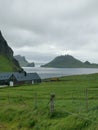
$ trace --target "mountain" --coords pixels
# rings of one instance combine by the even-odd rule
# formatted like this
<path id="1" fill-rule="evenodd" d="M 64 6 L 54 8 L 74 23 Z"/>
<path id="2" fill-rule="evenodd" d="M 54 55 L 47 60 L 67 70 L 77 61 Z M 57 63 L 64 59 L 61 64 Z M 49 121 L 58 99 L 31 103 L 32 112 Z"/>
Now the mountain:
<path id="1" fill-rule="evenodd" d="M 70 55 L 62 55 L 64 56 L 59 56 L 54 59 L 50 62 L 46 64 L 41 66 L 42 67 L 46 67 L 61 68 L 98 68 L 98 64 L 92 64 L 89 62 L 88 61 L 84 62 L 81 61 L 77 59 Z"/>
<path id="2" fill-rule="evenodd" d="M 35 66 L 34 62 L 30 63 L 27 61 L 25 57 L 20 55 L 17 55 L 13 57 L 19 62 L 19 63 L 21 67 L 34 67 Z"/>
<path id="3" fill-rule="evenodd" d="M 26 66 L 29 67 L 35 67 L 35 63 L 33 62 L 31 63 L 30 63 Z"/>
<path id="4" fill-rule="evenodd" d="M 28 61 L 26 60 L 24 56 L 17 55 L 13 57 L 19 62 L 20 66 L 24 67 L 28 65 Z"/>
<path id="5" fill-rule="evenodd" d="M 13 50 L 8 46 L 7 42 L 4 38 L 0 30 L 0 72 L 16 71 L 18 71 L 22 70 L 19 64 L 15 58 L 14 60 L 13 54 Z"/>

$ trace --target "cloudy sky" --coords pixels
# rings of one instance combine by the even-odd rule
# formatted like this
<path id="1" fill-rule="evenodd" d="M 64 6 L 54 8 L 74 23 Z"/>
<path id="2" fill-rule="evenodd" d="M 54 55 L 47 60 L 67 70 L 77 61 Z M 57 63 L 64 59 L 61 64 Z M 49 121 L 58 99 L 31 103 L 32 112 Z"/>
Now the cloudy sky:
<path id="1" fill-rule="evenodd" d="M 14 51 L 15 55 L 19 54 L 26 57 L 29 61 L 42 62 L 48 62 L 58 55 L 69 54 L 83 61 L 88 60 L 91 62 L 98 63 L 98 0 L 0 0 L 0 28 L 5 38 Z"/>

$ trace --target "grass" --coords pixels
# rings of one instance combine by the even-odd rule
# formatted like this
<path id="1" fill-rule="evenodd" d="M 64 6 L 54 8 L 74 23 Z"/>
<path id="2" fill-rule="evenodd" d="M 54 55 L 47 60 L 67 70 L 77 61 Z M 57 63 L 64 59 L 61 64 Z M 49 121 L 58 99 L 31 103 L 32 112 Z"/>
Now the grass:
<path id="1" fill-rule="evenodd" d="M 28 86 L 11 87 L 7 88 L 1 88 L 0 91 L 0 129 L 3 130 L 56 130 L 97 130 L 98 128 L 98 123 L 97 125 L 98 119 L 98 74 L 92 74 L 90 75 L 86 75 L 68 76 L 60 78 L 60 81 L 50 82 L 43 82 L 40 84 Z M 50 96 L 53 92 L 55 95 L 55 110 L 53 114 L 51 116 L 49 106 Z M 88 94 L 86 96 L 86 89 L 88 90 Z"/>
<path id="2" fill-rule="evenodd" d="M 13 60 L 7 58 L 7 57 L 0 55 L 0 72 L 11 72 L 16 70 L 17 69 L 19 68 L 16 68 L 15 64 L 11 61 Z"/>

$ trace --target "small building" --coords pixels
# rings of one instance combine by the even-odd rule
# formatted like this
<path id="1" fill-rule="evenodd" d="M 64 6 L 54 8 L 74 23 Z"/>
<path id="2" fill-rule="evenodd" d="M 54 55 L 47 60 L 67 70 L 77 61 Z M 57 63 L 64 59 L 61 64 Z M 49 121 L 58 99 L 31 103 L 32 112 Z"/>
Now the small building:
<path id="1" fill-rule="evenodd" d="M 0 73 L 0 85 L 4 85 L 15 86 L 25 84 L 34 84 L 42 82 L 41 81 L 41 79 L 37 73 L 32 73 L 20 72 L 22 73 L 18 72 L 9 72 L 7 73 Z"/>

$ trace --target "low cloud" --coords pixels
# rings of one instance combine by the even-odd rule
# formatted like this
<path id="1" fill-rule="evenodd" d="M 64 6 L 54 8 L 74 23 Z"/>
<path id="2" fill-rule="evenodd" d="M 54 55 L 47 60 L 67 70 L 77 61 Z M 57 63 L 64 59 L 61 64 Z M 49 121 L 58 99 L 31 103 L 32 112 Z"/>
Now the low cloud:
<path id="1" fill-rule="evenodd" d="M 83 60 L 86 59 L 92 62 L 97 62 L 98 64 L 98 52 L 98 44 L 97 46 L 98 40 L 98 18 L 97 14 L 98 10 L 97 6 L 98 2 L 97 0 L 63 0 L 46 0 L 48 1 L 42 0 L 28 0 L 30 1 L 24 0 L 0 0 L 0 28 L 5 38 L 8 42 L 8 43 L 13 49 L 15 53 L 16 54 L 25 55 L 28 60 L 32 61 L 41 62 L 47 62 L 49 61 L 57 55 L 68 54 L 68 53 Z"/>

